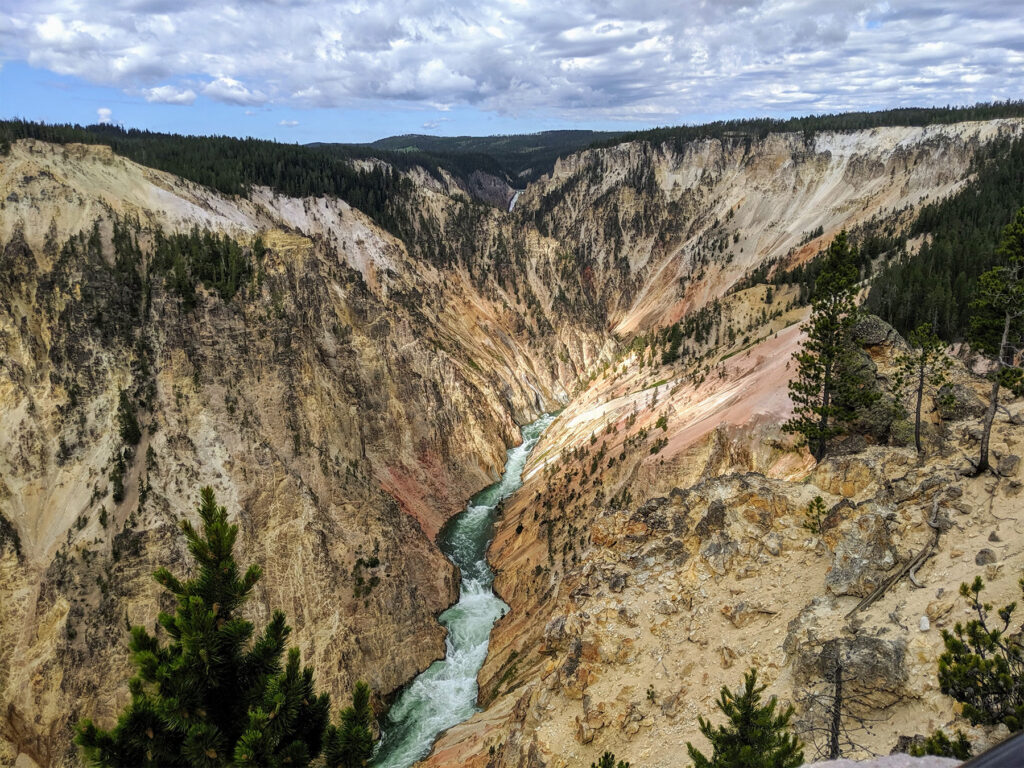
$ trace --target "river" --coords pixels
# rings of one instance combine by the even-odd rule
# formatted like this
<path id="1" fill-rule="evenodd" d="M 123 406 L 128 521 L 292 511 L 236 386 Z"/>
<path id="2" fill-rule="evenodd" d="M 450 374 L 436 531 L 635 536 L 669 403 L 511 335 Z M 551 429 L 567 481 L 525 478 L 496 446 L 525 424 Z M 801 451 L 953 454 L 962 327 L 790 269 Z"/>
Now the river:
<path id="1" fill-rule="evenodd" d="M 373 763 L 378 768 L 406 768 L 427 755 L 437 737 L 444 731 L 477 713 L 477 675 L 486 657 L 490 633 L 494 624 L 509 608 L 492 590 L 494 574 L 486 560 L 487 548 L 492 538 L 496 510 L 500 502 L 521 487 L 521 475 L 529 455 L 544 430 L 554 419 L 550 414 L 522 428 L 523 443 L 508 450 L 505 468 L 500 480 L 472 498 L 464 511 L 450 520 L 438 535 L 438 544 L 444 554 L 460 568 L 461 576 L 459 601 L 438 618 L 448 630 L 445 658 L 434 663 L 405 688 L 389 712 L 383 727 L 382 738 Z"/>

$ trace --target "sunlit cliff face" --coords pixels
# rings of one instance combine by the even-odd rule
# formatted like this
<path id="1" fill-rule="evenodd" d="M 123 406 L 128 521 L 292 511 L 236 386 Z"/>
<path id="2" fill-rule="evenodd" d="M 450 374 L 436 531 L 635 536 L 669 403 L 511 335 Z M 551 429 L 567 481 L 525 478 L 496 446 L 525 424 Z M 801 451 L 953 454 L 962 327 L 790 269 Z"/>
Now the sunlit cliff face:
<path id="1" fill-rule="evenodd" d="M 156 566 L 187 567 L 176 524 L 191 512 L 199 485 L 211 484 L 241 529 L 240 561 L 260 563 L 266 573 L 250 611 L 259 622 L 281 607 L 320 684 L 340 701 L 357 678 L 386 698 L 445 652 L 436 615 L 456 599 L 456 574 L 435 545 L 435 535 L 475 492 L 497 480 L 522 423 L 563 408 L 524 467 L 525 487 L 506 503 L 491 551 L 498 593 L 513 609 L 497 626 L 480 679 L 484 712 L 441 739 L 433 761 L 485 764 L 494 745 L 501 765 L 588 763 L 609 745 L 639 763 L 686 738 L 722 682 L 735 683 L 744 667 L 763 663 L 775 693 L 791 695 L 796 651 L 781 651 L 791 621 L 821 595 L 836 553 L 861 534 L 846 528 L 816 543 L 801 534 L 800 515 L 810 496 L 855 497 L 883 520 L 893 506 L 902 527 L 889 535 L 898 554 L 916 546 L 913 507 L 932 498 L 915 484 L 901 501 L 883 496 L 884 484 L 906 474 L 918 485 L 948 468 L 911 466 L 898 453 L 818 469 L 804 488 L 809 463 L 777 429 L 788 413 L 788 359 L 800 342 L 801 312 L 785 288 L 768 297 L 763 284 L 728 293 L 738 279 L 771 258 L 791 265 L 808 258 L 839 229 L 874 219 L 906 224 L 907 209 L 962 185 L 977 147 L 1021 123 L 999 121 L 918 129 L 886 129 L 814 138 L 771 136 L 746 148 L 708 140 L 678 151 L 635 144 L 575 154 L 519 196 L 514 209 L 484 207 L 464 226 L 465 192 L 422 181 L 416 203 L 441 235 L 465 244 L 461 263 L 433 264 L 340 200 L 288 198 L 265 190 L 234 199 L 123 160 L 104 148 L 17 142 L 0 168 L 0 693 L 0 757 L 26 766 L 77 764 L 69 727 L 85 714 L 109 724 L 128 697 L 124 621 L 151 624 L 162 599 L 150 575 Z M 188 313 L 158 280 L 140 313 L 117 279 L 110 238 L 113 217 L 139 219 L 142 276 L 153 232 L 208 227 L 248 244 L 259 234 L 268 248 L 259 279 L 227 302 L 208 290 Z M 633 337 L 713 305 L 721 303 L 711 330 L 672 366 L 629 344 Z M 899 714 L 900 733 L 948 716 L 924 671 L 934 658 L 935 635 L 905 634 L 907 683 L 901 701 L 926 701 L 921 719 Z M 934 581 L 952 595 L 990 521 L 969 511 L 936 562 Z M 123 466 L 124 498 L 114 502 L 110 477 L 123 450 L 116 417 L 122 391 L 137 401 L 143 437 Z M 918 613 L 939 611 L 918 592 L 897 595 L 870 615 L 872 631 L 883 628 L 883 607 L 914 627 Z M 97 256 L 61 259 L 61 244 L 98 220 L 102 246 Z M 1013 431 L 1006 430 L 999 449 L 1012 454 Z M 746 488 L 732 474 L 761 472 Z M 964 505 L 982 492 L 965 482 Z M 842 625 L 831 612 L 821 626 Z"/>

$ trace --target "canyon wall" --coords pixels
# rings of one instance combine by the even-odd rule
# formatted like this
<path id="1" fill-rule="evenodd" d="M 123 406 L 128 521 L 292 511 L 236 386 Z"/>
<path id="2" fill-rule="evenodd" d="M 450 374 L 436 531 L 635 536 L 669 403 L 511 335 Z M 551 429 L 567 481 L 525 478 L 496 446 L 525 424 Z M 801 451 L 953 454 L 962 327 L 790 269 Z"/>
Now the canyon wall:
<path id="1" fill-rule="evenodd" d="M 506 448 L 519 440 L 517 424 L 562 404 L 573 368 L 599 353 L 603 341 L 586 329 L 561 325 L 568 344 L 477 291 L 465 270 L 442 271 L 410 258 L 402 244 L 338 200 L 293 200 L 260 189 L 248 199 L 228 198 L 124 160 L 99 147 L 55 146 L 25 140 L 3 161 L 0 276 L 0 509 L 5 532 L 0 633 L 0 732 L 4 757 L 48 765 L 76 763 L 69 726 L 86 714 L 108 723 L 128 698 L 127 622 L 151 624 L 165 602 L 150 575 L 159 564 L 181 572 L 187 561 L 177 523 L 192 515 L 200 485 L 211 484 L 241 530 L 239 558 L 264 568 L 251 618 L 262 623 L 273 606 L 285 610 L 304 658 L 316 666 L 320 684 L 341 700 L 356 679 L 366 679 L 380 696 L 393 691 L 443 653 L 443 634 L 434 617 L 455 599 L 456 574 L 432 541 L 441 523 L 502 471 Z M 206 226 L 248 243 L 259 234 L 266 248 L 256 277 L 229 301 L 200 287 L 196 308 L 187 311 L 159 278 L 148 276 L 155 227 L 168 233 Z M 127 272 L 113 259 L 113 221 L 138 220 L 142 261 Z M 122 395 L 137 409 L 143 438 L 127 452 L 117 426 Z M 63 243 L 96 223 L 98 248 L 70 256 Z M 124 497 L 115 501 L 111 476 L 121 463 Z"/>
<path id="2" fill-rule="evenodd" d="M 872 221 L 904 227 L 916 205 L 960 188 L 977 150 L 998 136 L 1021 134 L 1021 120 L 695 143 L 681 147 L 628 144 L 574 154 L 521 194 L 512 213 L 482 205 L 431 174 L 410 172 L 418 235 L 403 243 L 340 199 L 285 197 L 263 187 L 233 198 L 122 159 L 105 148 L 18 141 L 0 166 L 0 759 L 26 767 L 75 764 L 70 725 L 86 714 L 108 724 L 127 699 L 126 622 L 151 624 L 165 600 L 150 577 L 157 564 L 181 572 L 187 562 L 177 524 L 192 513 L 199 486 L 211 484 L 241 530 L 239 559 L 262 565 L 265 575 L 250 610 L 258 624 L 281 607 L 321 685 L 339 700 L 358 678 L 385 698 L 444 651 L 435 615 L 454 599 L 455 575 L 432 541 L 439 527 L 477 490 L 496 479 L 520 425 L 544 411 L 565 409 L 534 452 L 523 489 L 508 506 L 492 550 L 500 592 L 514 609 L 498 627 L 480 681 L 485 712 L 442 738 L 431 760 L 477 764 L 532 765 L 590 762 L 606 745 L 659 760 L 658 741 L 677 745 L 720 681 L 734 683 L 744 663 L 765 661 L 775 690 L 788 695 L 794 657 L 772 645 L 762 658 L 744 639 L 708 639 L 737 623 L 719 607 L 758 603 L 749 620 L 778 638 L 784 621 L 818 595 L 838 539 L 800 537 L 799 513 L 815 490 L 800 483 L 812 464 L 778 428 L 788 411 L 788 358 L 801 341 L 794 289 L 730 291 L 743 276 L 769 262 L 792 266 L 808 259 L 840 229 Z M 195 308 L 186 309 L 151 266 L 157 232 L 189 232 L 194 226 L 228 234 L 248 248 L 259 238 L 266 249 L 252 278 L 230 300 L 200 286 Z M 889 504 L 908 526 L 912 510 L 885 497 L 888 467 L 913 464 L 898 450 L 834 472 L 863 475 L 862 487 L 848 494 L 817 470 L 812 479 L 831 503 L 858 494 L 858 503 Z M 711 331 L 677 364 L 664 365 L 633 337 L 715 305 Z M 114 223 L 128 221 L 138 228 L 139 259 L 129 270 L 114 255 Z M 118 426 L 124 397 L 138 412 L 143 438 L 127 451 Z M 787 571 L 801 571 L 800 599 L 778 608 Z M 98 247 L 68 254 L 67 239 L 95 231 Z M 123 498 L 115 502 L 112 475 L 122 466 Z M 763 601 L 740 595 L 767 579 Z M 930 504 L 932 495 L 910 489 L 914 505 Z M 718 662 L 729 674 L 693 676 Z M 949 714 L 933 701 L 929 718 Z"/>
<path id="3" fill-rule="evenodd" d="M 939 423 L 934 403 L 926 404 L 926 458 L 918 457 L 906 429 L 884 446 L 855 446 L 818 464 L 795 450 L 776 419 L 763 414 L 734 425 L 722 422 L 696 439 L 692 428 L 655 427 L 654 414 L 672 413 L 671 405 L 604 410 L 605 424 L 580 438 L 566 409 L 535 450 L 522 491 L 506 508 L 489 555 L 498 573 L 495 588 L 512 609 L 494 628 L 487 660 L 479 676 L 484 712 L 443 734 L 426 765 L 575 767 L 595 761 L 606 751 L 643 765 L 688 765 L 687 742 L 707 751 L 697 716 L 722 720 L 714 705 L 723 684 L 736 690 L 746 669 L 757 668 L 769 694 L 798 707 L 794 722 L 809 758 L 823 757 L 832 701 L 832 662 L 842 664 L 845 686 L 843 755 L 889 754 L 901 736 L 927 735 L 939 727 L 964 729 L 979 749 L 1006 736 L 1006 729 L 972 728 L 960 719 L 954 701 L 939 691 L 937 671 L 943 631 L 973 615 L 957 588 L 981 574 L 989 601 L 998 606 L 1017 600 L 1024 557 L 1015 535 L 1024 517 L 1021 464 L 1024 407 L 1017 401 L 993 431 L 1001 475 L 973 478 L 965 456 L 977 453 L 985 381 L 960 368 L 955 375 L 961 405 L 953 422 Z M 726 396 L 757 403 L 763 395 L 756 388 L 743 395 L 746 366 L 768 368 L 784 333 L 751 349 L 752 363 L 724 363 Z M 897 335 L 877 320 L 864 330 L 865 346 L 881 381 L 891 382 L 894 356 L 905 348 Z M 809 503 L 820 496 L 826 508 L 820 532 L 807 530 Z M 895 578 L 915 554 L 931 553 L 914 577 Z M 698 402 L 710 413 L 730 418 L 710 391 Z M 862 608 L 861 601 L 890 578 L 897 579 L 876 601 Z"/>

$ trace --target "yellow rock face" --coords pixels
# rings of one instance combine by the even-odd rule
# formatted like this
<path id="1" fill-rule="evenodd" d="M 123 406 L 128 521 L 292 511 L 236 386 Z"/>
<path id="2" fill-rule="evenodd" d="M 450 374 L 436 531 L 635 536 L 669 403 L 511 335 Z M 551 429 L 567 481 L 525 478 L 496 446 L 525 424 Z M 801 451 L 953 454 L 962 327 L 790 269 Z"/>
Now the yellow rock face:
<path id="1" fill-rule="evenodd" d="M 975 571 L 974 556 L 992 527 L 1008 542 L 1022 496 L 1003 483 L 991 493 L 976 481 L 924 482 L 953 470 L 941 461 L 919 466 L 911 452 L 877 448 L 816 467 L 778 428 L 789 413 L 788 360 L 801 341 L 795 289 L 726 291 L 768 258 L 801 264 L 839 229 L 952 192 L 962 184 L 976 149 L 999 134 L 1021 134 L 1021 120 L 893 130 L 815 137 L 771 136 L 744 149 L 718 141 L 696 142 L 683 151 L 632 144 L 573 155 L 519 197 L 514 214 L 469 205 L 451 180 L 411 171 L 421 238 L 412 250 L 340 199 L 291 199 L 264 188 L 233 198 L 117 157 L 107 148 L 19 141 L 0 165 L 0 585 L 0 761 L 26 767 L 78 764 L 70 743 L 72 722 L 87 715 L 108 726 L 128 699 L 125 621 L 152 625 L 163 598 L 150 575 L 159 564 L 183 572 L 188 562 L 176 525 L 191 514 L 198 487 L 210 483 L 240 528 L 239 556 L 266 573 L 248 610 L 258 625 L 281 607 L 320 685 L 340 701 L 357 678 L 384 697 L 444 652 L 436 614 L 454 600 L 456 576 L 433 542 L 438 529 L 476 491 L 496 479 L 520 425 L 544 411 L 565 409 L 532 454 L 523 490 L 506 504 L 491 551 L 499 592 L 514 610 L 498 624 L 480 680 L 483 712 L 441 738 L 429 765 L 587 765 L 606 748 L 647 765 L 679 765 L 699 714 L 710 715 L 719 687 L 757 665 L 775 694 L 794 696 L 793 659 L 842 634 L 851 597 L 825 593 L 825 578 L 870 500 L 902 558 L 928 533 L 919 512 L 939 492 L 957 524 L 919 575 L 929 587 L 911 592 L 904 582 L 860 618 L 864 630 L 907 639 L 907 675 L 883 739 L 954 715 L 928 679 L 940 629 L 960 615 L 954 588 Z M 146 303 L 127 297 L 113 267 L 112 220 L 138 218 L 145 276 L 154 233 L 209 228 L 249 245 L 258 235 L 269 248 L 257 276 L 228 301 L 200 286 L 196 309 L 187 312 L 160 279 L 150 281 Z M 700 362 L 672 368 L 627 348 L 626 341 L 716 301 L 737 338 L 709 338 L 692 350 Z M 986 543 L 1001 559 L 988 565 L 994 601 L 1010 596 L 1020 565 L 1006 545 Z M 144 434 L 129 456 L 124 455 L 116 416 L 122 390 L 137 404 Z M 821 494 L 845 527 L 814 537 L 802 527 L 804 509 Z M 59 245 L 97 223 L 102 252 L 68 261 Z M 425 258 L 428 235 L 459 255 L 448 262 Z M 124 499 L 114 502 L 110 474 L 124 456 Z M 1001 426 L 993 447 L 1013 455 L 1017 432 Z M 883 349 L 871 350 L 880 371 L 891 362 Z M 802 245 L 804 234 L 821 226 L 825 235 Z"/>

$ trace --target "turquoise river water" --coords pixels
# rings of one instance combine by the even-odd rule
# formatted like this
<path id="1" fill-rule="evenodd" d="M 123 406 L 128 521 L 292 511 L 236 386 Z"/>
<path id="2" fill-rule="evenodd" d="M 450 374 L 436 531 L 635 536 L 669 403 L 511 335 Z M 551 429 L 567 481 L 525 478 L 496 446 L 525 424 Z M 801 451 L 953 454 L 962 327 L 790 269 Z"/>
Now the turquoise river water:
<path id="1" fill-rule="evenodd" d="M 391 709 L 383 726 L 382 739 L 373 763 L 378 768 L 406 768 L 427 755 L 437 737 L 444 731 L 472 716 L 477 710 L 477 675 L 486 657 L 490 633 L 494 624 L 509 608 L 492 590 L 494 575 L 486 560 L 486 552 L 492 536 L 497 506 L 521 486 L 521 474 L 531 451 L 554 416 L 546 415 L 522 428 L 523 443 L 508 450 L 504 472 L 500 480 L 472 498 L 464 511 L 452 519 L 439 533 L 438 543 L 442 551 L 461 571 L 460 597 L 457 603 L 440 615 L 439 620 L 448 629 L 445 658 L 433 664 L 404 689 Z"/>

